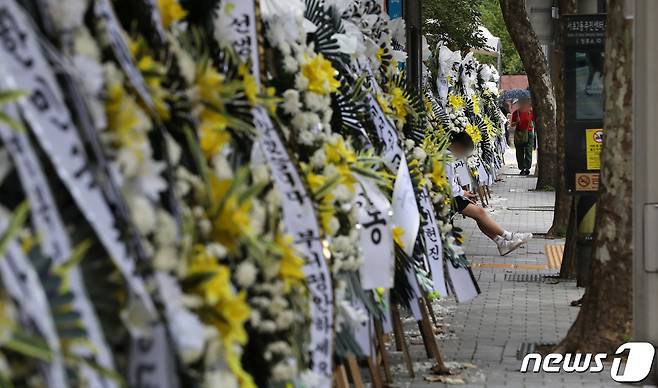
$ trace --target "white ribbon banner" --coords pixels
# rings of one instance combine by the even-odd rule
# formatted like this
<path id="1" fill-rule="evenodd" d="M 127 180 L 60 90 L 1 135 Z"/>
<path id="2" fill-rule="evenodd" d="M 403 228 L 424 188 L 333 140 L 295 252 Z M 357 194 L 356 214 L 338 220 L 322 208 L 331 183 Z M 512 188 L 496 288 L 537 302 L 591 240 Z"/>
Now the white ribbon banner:
<path id="1" fill-rule="evenodd" d="M 126 75 L 130 83 L 142 100 L 151 111 L 155 111 L 155 105 L 148 90 L 144 79 L 141 73 L 135 65 L 131 54 L 125 40 L 122 28 L 117 19 L 115 13 L 109 0 L 95 0 L 94 5 L 94 13 L 101 23 L 102 29 L 103 27 L 115 58 Z"/>
<path id="2" fill-rule="evenodd" d="M 252 111 L 254 125 L 259 135 L 258 144 L 261 148 L 272 171 L 274 182 L 282 197 L 283 219 L 287 232 L 293 236 L 295 249 L 305 258 L 304 272 L 312 298 L 310 308 L 312 322 L 310 341 L 310 369 L 322 377 L 319 387 L 327 387 L 331 386 L 333 349 L 333 289 L 331 275 L 324 256 L 320 230 L 315 214 L 313 204 L 291 159 L 266 110 L 262 107 L 255 107 Z M 231 27 L 226 40 L 231 43 L 236 52 L 243 62 L 249 63 L 252 74 L 260 86 L 256 22 L 255 1 L 225 1 L 220 12 L 220 17 L 228 18 L 227 22 Z"/>
<path id="3" fill-rule="evenodd" d="M 393 224 L 403 229 L 404 233 L 401 237 L 403 249 L 408 256 L 412 257 L 420 223 L 420 215 L 404 152 L 398 142 L 398 136 L 395 128 L 385 115 L 378 103 L 372 94 L 368 94 L 367 99 L 370 109 L 370 113 L 376 128 L 378 136 L 384 145 L 381 156 L 385 164 L 396 176 L 393 193 Z M 415 297 L 409 301 L 413 315 L 417 320 L 421 319 L 418 297 L 421 296 L 413 268 L 409 268 L 406 275 L 411 283 Z M 376 84 L 373 76 L 371 81 Z"/>
<path id="4" fill-rule="evenodd" d="M 359 270 L 362 289 L 369 290 L 380 288 L 392 288 L 394 284 L 395 260 L 394 244 L 392 231 L 391 206 L 388 200 L 375 184 L 365 177 L 356 175 L 358 182 L 355 203 L 358 209 L 359 241 L 363 256 L 363 263 Z"/>
<path id="5" fill-rule="evenodd" d="M 429 264 L 430 268 L 433 287 L 435 291 L 439 292 L 441 297 L 446 297 L 448 294 L 443 267 L 443 250 L 440 231 L 437 225 L 434 209 L 429 193 L 425 186 L 419 194 L 419 202 L 424 222 L 421 227 L 423 236 L 427 260 Z"/>
<path id="6" fill-rule="evenodd" d="M 52 316 L 45 292 L 36 272 L 16 241 L 12 241 L 7 245 L 6 250 L 0 258 L 0 275 L 3 284 L 9 294 L 16 302 L 20 309 L 24 326 L 34 325 L 47 343 L 52 355 L 52 359 L 44 372 L 47 386 L 55 388 L 68 388 L 65 369 L 61 352 L 60 340 Z M 0 215 L 0 235 L 4 232 L 10 222 Z M 2 18 L 2 8 L 0 8 L 0 18 Z"/>
<path id="7" fill-rule="evenodd" d="M 312 321 L 310 350 L 311 358 L 311 369 L 327 379 L 322 385 L 331 384 L 333 348 L 332 334 L 333 322 L 333 292 L 331 275 L 323 253 L 323 248 L 320 231 L 315 215 L 313 204 L 299 175 L 265 109 L 261 107 L 255 107 L 252 112 L 255 126 L 260 136 L 259 144 L 271 168 L 275 184 L 282 197 L 283 216 L 287 231 L 294 239 L 294 247 L 305 259 L 304 271 L 311 296 L 311 317 Z"/>
<path id="8" fill-rule="evenodd" d="M 41 248 L 44 255 L 52 259 L 54 264 L 60 265 L 70 258 L 71 252 L 70 242 L 43 171 L 27 135 L 22 132 L 12 130 L 5 126 L 0 124 L 0 137 L 11 155 L 23 188 L 30 202 L 32 221 L 42 241 Z M 72 346 L 76 355 L 90 359 L 96 364 L 110 371 L 114 371 L 114 364 L 111 351 L 107 344 L 98 319 L 88 298 L 78 265 L 69 269 L 66 278 L 74 299 L 71 303 L 75 311 L 80 314 L 80 319 L 92 348 L 82 345 Z M 86 365 L 82 365 L 81 370 L 83 378 L 88 382 L 90 387 L 104 387 L 109 388 L 118 386 L 115 381 L 101 376 L 94 370 Z M 16 118 L 16 114 L 9 114 Z"/>

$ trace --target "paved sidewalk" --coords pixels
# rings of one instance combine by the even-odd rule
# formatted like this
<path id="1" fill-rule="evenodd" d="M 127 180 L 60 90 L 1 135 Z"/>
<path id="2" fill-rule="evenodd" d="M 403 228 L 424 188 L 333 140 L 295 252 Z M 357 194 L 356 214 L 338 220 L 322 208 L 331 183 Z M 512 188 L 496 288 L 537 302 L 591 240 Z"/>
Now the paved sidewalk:
<path id="1" fill-rule="evenodd" d="M 460 372 L 450 383 L 425 381 L 432 363 L 428 361 L 414 321 L 405 321 L 406 332 L 410 333 L 411 350 L 417 375 L 415 379 L 409 379 L 400 354 L 393 352 L 394 372 L 400 387 L 446 387 L 450 386 L 487 388 L 502 387 L 610 387 L 621 386 L 610 379 L 609 366 L 600 374 L 580 373 L 520 373 L 521 360 L 517 359 L 517 351 L 528 343 L 556 343 L 565 335 L 578 313 L 578 308 L 569 306 L 570 302 L 581 297 L 584 291 L 576 287 L 575 282 L 556 282 L 551 280 L 529 281 L 510 281 L 510 277 L 521 275 L 552 275 L 560 270 L 536 269 L 524 269 L 548 264 L 544 252 L 546 244 L 561 244 L 564 240 L 546 240 L 542 238 L 552 221 L 553 192 L 533 192 L 537 179 L 533 177 L 520 177 L 513 156 L 508 152 L 508 164 L 501 177 L 504 181 L 492 187 L 491 213 L 507 230 L 530 232 L 538 234 L 530 243 L 505 257 L 500 257 L 494 244 L 480 232 L 473 220 L 461 218 L 454 223 L 464 229 L 466 239 L 465 248 L 480 286 L 482 294 L 470 303 L 457 305 L 452 298 L 436 302 L 434 307 L 440 322 L 440 345 L 445 360 Z M 516 268 L 496 268 L 492 264 L 521 264 Z"/>

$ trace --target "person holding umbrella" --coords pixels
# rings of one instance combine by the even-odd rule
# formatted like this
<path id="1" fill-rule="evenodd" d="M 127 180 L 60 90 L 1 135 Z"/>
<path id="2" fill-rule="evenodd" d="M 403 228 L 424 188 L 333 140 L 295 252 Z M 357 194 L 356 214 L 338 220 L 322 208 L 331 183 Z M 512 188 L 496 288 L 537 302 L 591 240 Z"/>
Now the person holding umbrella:
<path id="1" fill-rule="evenodd" d="M 520 107 L 512 114 L 511 121 L 511 127 L 515 130 L 514 137 L 514 143 L 516 150 L 516 155 L 518 166 L 520 171 L 520 175 L 529 175 L 532 164 L 533 149 L 535 144 L 534 119 L 531 103 L 529 98 L 521 98 L 518 103 Z"/>

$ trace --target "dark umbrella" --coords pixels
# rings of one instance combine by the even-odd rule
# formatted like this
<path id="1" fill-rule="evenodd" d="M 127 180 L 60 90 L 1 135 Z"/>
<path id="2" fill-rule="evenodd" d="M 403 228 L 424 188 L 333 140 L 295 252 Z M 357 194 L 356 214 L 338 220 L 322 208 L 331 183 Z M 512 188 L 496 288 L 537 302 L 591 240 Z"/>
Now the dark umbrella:
<path id="1" fill-rule="evenodd" d="M 500 96 L 499 98 L 500 102 L 508 101 L 516 99 L 528 99 L 530 98 L 530 94 L 529 90 L 525 89 L 511 89 L 513 90 L 508 90 L 503 92 Z"/>

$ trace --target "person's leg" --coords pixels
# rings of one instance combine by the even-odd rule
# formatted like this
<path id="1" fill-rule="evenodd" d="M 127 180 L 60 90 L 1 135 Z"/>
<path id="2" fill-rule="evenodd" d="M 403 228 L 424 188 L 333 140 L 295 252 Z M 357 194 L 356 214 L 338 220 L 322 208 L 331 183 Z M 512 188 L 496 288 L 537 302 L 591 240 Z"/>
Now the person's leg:
<path id="1" fill-rule="evenodd" d="M 524 169 L 524 145 L 516 143 L 515 144 L 515 148 L 517 163 L 519 170 L 523 171 Z"/>
<path id="2" fill-rule="evenodd" d="M 505 231 L 489 214 L 485 209 L 473 204 L 468 204 L 461 213 L 466 216 L 475 220 L 480 230 L 488 237 L 493 240 L 497 237 L 505 235 Z"/>
<path id="3" fill-rule="evenodd" d="M 521 235 L 517 233 L 511 233 L 505 230 L 491 217 L 487 211 L 480 207 L 471 203 L 470 203 L 460 212 L 464 215 L 475 220 L 480 230 L 495 243 L 501 256 L 504 256 L 517 249 L 526 241 L 530 239 L 532 235 L 525 234 Z"/>
<path id="4" fill-rule="evenodd" d="M 534 141 L 534 137 L 532 131 L 529 135 L 529 140 L 527 144 L 523 147 L 524 149 L 524 162 L 525 170 L 529 171 L 531 169 L 532 165 L 532 160 Z"/>

